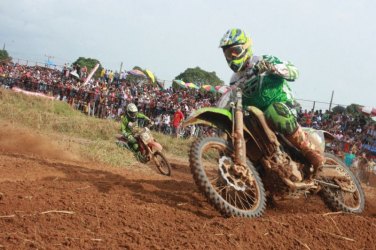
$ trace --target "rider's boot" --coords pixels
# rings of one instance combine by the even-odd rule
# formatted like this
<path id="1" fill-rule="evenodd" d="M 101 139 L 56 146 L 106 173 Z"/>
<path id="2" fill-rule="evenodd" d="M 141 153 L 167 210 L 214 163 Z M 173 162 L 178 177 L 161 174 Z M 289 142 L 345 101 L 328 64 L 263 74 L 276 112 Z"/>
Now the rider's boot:
<path id="1" fill-rule="evenodd" d="M 292 134 L 285 137 L 297 148 L 301 151 L 308 161 L 312 164 L 313 168 L 313 172 L 309 171 L 309 175 L 308 178 L 311 179 L 314 173 L 316 173 L 319 168 L 323 165 L 325 159 L 319 149 L 317 149 L 315 145 L 310 141 L 308 136 L 306 132 L 304 132 L 300 126 L 299 126 L 297 130 Z"/>

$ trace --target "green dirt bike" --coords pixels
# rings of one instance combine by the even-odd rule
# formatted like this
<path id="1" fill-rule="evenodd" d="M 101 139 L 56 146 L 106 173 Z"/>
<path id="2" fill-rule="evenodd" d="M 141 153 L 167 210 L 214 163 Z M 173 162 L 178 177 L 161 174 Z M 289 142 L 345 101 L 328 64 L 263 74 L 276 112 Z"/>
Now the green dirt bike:
<path id="1" fill-rule="evenodd" d="M 365 196 L 359 181 L 340 159 L 329 153 L 324 153 L 325 143 L 333 139 L 332 135 L 324 131 L 309 129 L 309 135 L 312 141 L 319 145 L 326 159 L 324 164 L 315 174 L 312 167 L 300 151 L 291 144 L 284 136 L 273 131 L 268 126 L 262 111 L 255 107 L 249 106 L 245 112 L 242 105 L 242 90 L 234 85 L 230 91 L 223 95 L 221 99 L 228 99 L 226 108 L 203 108 L 198 110 L 185 120 L 184 126 L 199 124 L 211 126 L 222 132 L 222 136 L 199 138 L 192 144 L 189 157 L 191 171 L 196 184 L 212 205 L 225 216 L 258 217 L 263 214 L 266 206 L 266 191 L 272 197 L 294 195 L 320 194 L 327 205 L 330 209 L 354 213 L 361 213 L 365 206 Z M 307 178 L 310 174 L 314 178 Z"/>

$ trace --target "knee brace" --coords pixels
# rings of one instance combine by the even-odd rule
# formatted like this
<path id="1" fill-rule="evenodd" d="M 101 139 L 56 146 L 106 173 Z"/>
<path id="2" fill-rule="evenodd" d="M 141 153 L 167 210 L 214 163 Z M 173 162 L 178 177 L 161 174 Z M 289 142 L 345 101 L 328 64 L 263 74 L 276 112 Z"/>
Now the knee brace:
<path id="1" fill-rule="evenodd" d="M 287 105 L 281 102 L 277 102 L 272 104 L 264 111 L 265 117 L 267 121 L 272 128 L 273 129 L 278 132 L 285 135 L 290 135 L 292 134 L 297 130 L 298 126 L 297 120 L 295 116 Z"/>

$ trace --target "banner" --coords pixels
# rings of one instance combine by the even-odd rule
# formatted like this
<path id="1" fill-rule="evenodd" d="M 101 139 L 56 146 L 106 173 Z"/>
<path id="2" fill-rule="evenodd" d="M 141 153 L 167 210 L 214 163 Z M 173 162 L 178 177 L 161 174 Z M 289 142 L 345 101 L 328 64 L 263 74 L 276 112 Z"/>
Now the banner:
<path id="1" fill-rule="evenodd" d="M 32 96 L 37 96 L 47 98 L 53 100 L 54 98 L 55 97 L 45 95 L 45 94 L 40 93 L 36 92 L 34 92 L 23 90 L 17 87 L 13 87 L 12 90 L 18 93 L 21 93 Z"/>
<path id="2" fill-rule="evenodd" d="M 99 66 L 99 64 L 95 64 L 97 65 L 92 69 L 90 73 L 83 84 L 83 86 L 87 85 L 90 80 L 91 79 L 98 68 Z"/>

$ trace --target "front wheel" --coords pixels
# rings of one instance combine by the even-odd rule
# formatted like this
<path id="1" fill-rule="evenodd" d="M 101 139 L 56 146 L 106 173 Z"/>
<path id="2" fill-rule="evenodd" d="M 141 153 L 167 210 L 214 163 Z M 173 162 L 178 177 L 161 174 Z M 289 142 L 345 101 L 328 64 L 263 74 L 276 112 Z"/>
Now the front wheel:
<path id="1" fill-rule="evenodd" d="M 164 155 L 164 154 L 159 151 L 155 151 L 153 154 L 153 158 L 154 162 L 156 165 L 161 174 L 168 176 L 172 175 L 171 174 L 171 168 L 170 164 Z"/>
<path id="2" fill-rule="evenodd" d="M 359 213 L 363 212 L 365 205 L 365 197 L 364 192 L 359 181 L 345 164 L 338 158 L 331 154 L 327 153 L 325 154 L 326 160 L 323 168 L 327 168 L 331 169 L 335 171 L 337 176 L 329 179 L 324 176 L 320 179 L 328 183 L 335 184 L 332 186 L 324 186 L 322 191 L 322 195 L 327 205 L 332 209 L 336 211 L 342 211 L 352 213 Z M 341 186 L 339 188 L 334 186 Z M 325 169 L 322 170 L 325 172 Z"/>
<path id="3" fill-rule="evenodd" d="M 196 184 L 212 205 L 225 216 L 252 217 L 258 217 L 262 215 L 265 209 L 266 201 L 264 187 L 258 173 L 251 162 L 247 161 L 247 166 L 236 166 L 232 160 L 233 151 L 231 145 L 223 139 L 218 137 L 207 137 L 196 140 L 192 145 L 190 155 L 190 167 Z"/>

